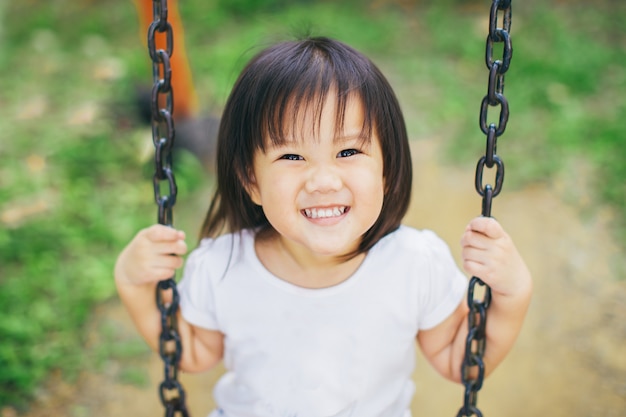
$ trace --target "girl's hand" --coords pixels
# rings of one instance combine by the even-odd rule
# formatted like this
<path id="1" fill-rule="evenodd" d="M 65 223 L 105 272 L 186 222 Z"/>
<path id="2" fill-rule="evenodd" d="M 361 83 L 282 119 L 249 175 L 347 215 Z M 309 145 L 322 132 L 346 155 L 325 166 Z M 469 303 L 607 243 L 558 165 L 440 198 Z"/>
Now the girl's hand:
<path id="1" fill-rule="evenodd" d="M 521 256 L 517 250 L 512 240 L 502 227 L 494 218 L 484 217 L 476 217 L 468 224 L 461 240 L 463 267 L 466 272 L 481 279 L 490 286 L 493 291 L 501 295 L 515 295 L 528 289 L 531 284 L 531 276 Z"/>
<path id="2" fill-rule="evenodd" d="M 174 275 L 175 270 L 183 265 L 183 256 L 187 251 L 184 232 L 160 224 L 156 224 L 140 231 L 126 247 L 119 256 L 115 268 L 115 278 L 119 284 L 132 284 L 137 285 L 160 281 L 170 278 Z"/>

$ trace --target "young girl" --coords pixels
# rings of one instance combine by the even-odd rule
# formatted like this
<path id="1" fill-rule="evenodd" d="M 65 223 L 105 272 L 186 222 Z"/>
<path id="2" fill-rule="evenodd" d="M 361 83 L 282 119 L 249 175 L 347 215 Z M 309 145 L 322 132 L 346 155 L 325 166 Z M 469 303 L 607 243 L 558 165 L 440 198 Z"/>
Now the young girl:
<path id="1" fill-rule="evenodd" d="M 213 390 L 218 408 L 210 416 L 247 417 L 408 416 L 414 388 L 411 378 L 417 343 L 430 363 L 447 379 L 459 381 L 467 332 L 466 277 L 458 270 L 446 244 L 431 231 L 421 231 L 399 225 L 409 205 L 412 175 L 408 139 L 399 104 L 388 82 L 372 62 L 345 44 L 326 38 L 310 38 L 299 41 L 280 43 L 259 53 L 243 70 L 225 106 L 218 139 L 218 185 L 203 226 L 200 245 L 189 255 L 180 288 L 182 308 L 177 320 L 184 350 L 179 367 L 186 372 L 202 372 L 223 360 L 227 371 Z M 469 223 L 461 239 L 463 266 L 468 274 L 481 277 L 492 289 L 484 361 L 489 374 L 511 349 L 528 307 L 532 287 L 530 274 L 509 236 L 493 218 L 475 218 Z M 114 272 L 119 293 L 141 334 L 156 351 L 161 319 L 154 298 L 156 282 L 171 277 L 187 250 L 183 232 L 157 224 L 139 232 L 120 255 Z"/>

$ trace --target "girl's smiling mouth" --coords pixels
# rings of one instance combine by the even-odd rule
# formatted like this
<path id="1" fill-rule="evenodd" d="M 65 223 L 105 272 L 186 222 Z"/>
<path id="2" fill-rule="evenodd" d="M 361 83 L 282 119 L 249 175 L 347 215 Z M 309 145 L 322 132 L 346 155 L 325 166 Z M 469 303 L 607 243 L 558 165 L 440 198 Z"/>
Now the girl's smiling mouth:
<path id="1" fill-rule="evenodd" d="M 349 208 L 346 206 L 334 206 L 336 207 L 314 208 L 308 208 L 301 211 L 307 218 L 314 219 L 330 218 L 335 217 L 339 217 L 343 215 Z"/>

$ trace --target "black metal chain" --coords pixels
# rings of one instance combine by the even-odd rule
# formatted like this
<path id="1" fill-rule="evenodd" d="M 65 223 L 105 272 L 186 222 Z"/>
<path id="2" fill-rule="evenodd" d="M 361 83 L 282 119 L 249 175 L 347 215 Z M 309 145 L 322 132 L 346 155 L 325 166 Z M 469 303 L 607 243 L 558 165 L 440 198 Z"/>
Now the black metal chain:
<path id="1" fill-rule="evenodd" d="M 476 170 L 475 189 L 482 198 L 482 216 L 491 217 L 492 199 L 501 192 L 504 176 L 504 163 L 496 153 L 497 138 L 504 133 L 509 116 L 508 102 L 504 95 L 504 75 L 508 71 L 512 56 L 512 44 L 509 36 L 512 16 L 511 7 L 512 0 L 493 0 L 490 12 L 489 31 L 486 42 L 486 64 L 489 71 L 488 91 L 481 104 L 479 121 L 481 130 L 487 136 L 486 153 L 479 159 Z M 474 276 L 470 279 L 467 300 L 469 309 L 468 320 L 468 334 L 466 340 L 465 353 L 461 371 L 461 378 L 465 389 L 463 405 L 456 417 L 483 416 L 477 405 L 477 393 L 482 388 L 485 372 L 484 356 L 486 345 L 486 328 L 487 312 L 491 299 L 491 289 L 479 278 Z M 483 175 L 485 168 L 491 169 L 495 167 L 495 185 L 487 184 L 483 185 Z M 498 124 L 487 122 L 489 107 L 500 107 Z M 497 42 L 502 44 L 502 59 L 494 59 L 494 46 Z M 477 287 L 484 287 L 483 299 L 477 298 Z M 503 26 L 498 27 L 498 17 L 501 13 Z"/>
<path id="2" fill-rule="evenodd" d="M 173 225 L 173 207 L 176 201 L 177 189 L 172 164 L 172 152 L 175 134 L 173 118 L 173 92 L 171 82 L 170 58 L 173 52 L 173 32 L 171 24 L 167 21 L 168 15 L 167 0 L 153 0 L 153 20 L 148 30 L 148 51 L 153 64 L 153 86 L 151 100 L 152 124 L 152 135 L 155 148 L 155 172 L 153 177 L 154 195 L 158 210 L 158 223 L 169 226 Z M 182 351 L 182 347 L 177 327 L 176 317 L 179 304 L 179 297 L 174 276 L 159 283 L 156 290 L 156 303 L 161 315 L 161 333 L 159 339 L 159 352 L 164 364 L 164 379 L 159 387 L 160 400 L 165 408 L 165 417 L 174 417 L 177 413 L 184 417 L 189 417 L 185 402 L 185 391 L 177 378 L 178 368 Z M 165 49 L 157 49 L 156 41 L 157 33 L 165 37 Z M 166 293 L 171 293 L 171 301 L 166 302 Z M 162 185 L 167 189 L 167 193 L 161 191 Z"/>

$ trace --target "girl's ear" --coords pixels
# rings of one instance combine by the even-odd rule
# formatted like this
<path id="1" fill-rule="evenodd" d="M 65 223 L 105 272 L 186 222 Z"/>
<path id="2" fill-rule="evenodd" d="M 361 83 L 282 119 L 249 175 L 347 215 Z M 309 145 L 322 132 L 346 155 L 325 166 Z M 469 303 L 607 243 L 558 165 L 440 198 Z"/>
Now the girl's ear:
<path id="1" fill-rule="evenodd" d="M 261 201 L 259 188 L 253 171 L 249 170 L 247 178 L 242 178 L 240 179 L 243 185 L 245 190 L 254 204 L 261 206 Z"/>

